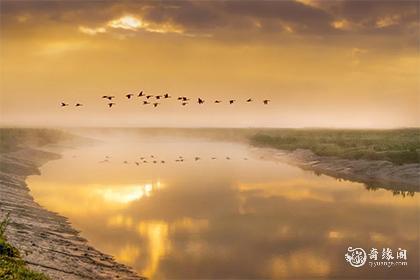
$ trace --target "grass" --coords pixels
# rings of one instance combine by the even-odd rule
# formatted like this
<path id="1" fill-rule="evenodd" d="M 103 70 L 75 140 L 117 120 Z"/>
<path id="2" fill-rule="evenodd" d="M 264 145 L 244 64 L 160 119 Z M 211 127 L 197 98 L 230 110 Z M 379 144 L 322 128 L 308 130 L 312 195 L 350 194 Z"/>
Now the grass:
<path id="1" fill-rule="evenodd" d="M 410 129 L 378 130 L 316 129 L 281 129 L 265 130 L 258 133 L 250 138 L 253 145 L 259 146 L 276 148 L 285 150 L 308 149 L 320 156 L 335 156 L 340 158 L 349 159 L 384 160 L 399 165 L 420 162 L 420 129 L 416 128 Z"/>
<path id="2" fill-rule="evenodd" d="M 9 219 L 8 214 L 5 219 L 0 223 L 0 279 L 11 280 L 48 280 L 49 278 L 42 274 L 37 272 L 32 271 L 25 266 L 25 262 L 21 257 L 18 250 L 7 242 L 7 237 L 6 239 L 5 232 Z"/>

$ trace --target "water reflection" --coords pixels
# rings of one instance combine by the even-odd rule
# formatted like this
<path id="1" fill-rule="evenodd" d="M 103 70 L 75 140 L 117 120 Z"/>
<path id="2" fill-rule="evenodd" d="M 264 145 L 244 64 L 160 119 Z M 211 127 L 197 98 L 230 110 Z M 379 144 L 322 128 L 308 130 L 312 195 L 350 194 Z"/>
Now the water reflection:
<path id="1" fill-rule="evenodd" d="M 72 157 L 75 151 L 69 151 L 61 160 L 48 163 L 42 169 L 42 175 L 30 177 L 29 185 L 36 200 L 48 208 L 69 217 L 71 221 L 94 246 L 114 256 L 120 261 L 132 266 L 141 274 L 154 279 L 165 278 L 253 278 L 378 277 L 416 278 L 418 270 L 418 197 L 396 197 L 386 190 L 366 191 L 363 185 L 346 181 L 339 182 L 327 176 L 319 176 L 282 163 L 264 161 L 246 146 L 232 143 L 212 142 L 164 138 L 151 141 L 140 139 L 122 144 L 112 142 L 77 150 L 77 158 Z M 404 248 L 408 250 L 408 267 L 353 269 L 344 261 L 347 246 Z M 133 162 L 140 157 L 152 153 L 160 160 L 166 160 L 165 164 L 147 165 L 121 164 L 125 160 Z M 170 160 L 178 157 L 180 153 L 186 158 L 193 158 L 199 153 L 200 161 L 187 160 L 181 164 Z M 112 160 L 106 164 L 97 163 L 108 153 L 112 153 Z M 223 158 L 228 154 L 231 160 L 215 161 L 211 157 Z"/>

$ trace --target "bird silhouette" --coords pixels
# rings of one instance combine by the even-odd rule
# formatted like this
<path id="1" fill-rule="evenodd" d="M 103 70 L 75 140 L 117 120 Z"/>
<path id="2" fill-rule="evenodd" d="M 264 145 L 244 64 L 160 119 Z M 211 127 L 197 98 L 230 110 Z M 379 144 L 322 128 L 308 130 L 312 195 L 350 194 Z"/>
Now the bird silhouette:
<path id="1" fill-rule="evenodd" d="M 249 102 L 247 103 L 252 102 L 252 99 L 251 98 L 247 99 L 246 102 Z"/>
<path id="2" fill-rule="evenodd" d="M 168 99 L 166 98 L 171 98 L 171 97 L 167 92 L 165 95 L 164 93 L 164 98 L 165 98 Z"/>
<path id="3" fill-rule="evenodd" d="M 136 161 L 135 163 L 138 167 L 139 166 L 139 162 Z"/>
<path id="4" fill-rule="evenodd" d="M 140 97 L 144 96 L 144 94 L 142 90 L 138 95 L 138 97 Z"/>
<path id="5" fill-rule="evenodd" d="M 156 164 L 157 162 L 158 161 L 154 160 L 153 163 Z"/>
<path id="6" fill-rule="evenodd" d="M 150 158 L 154 158 L 154 155 L 150 155 Z"/>
<path id="7" fill-rule="evenodd" d="M 125 161 L 122 163 L 127 164 L 128 164 L 128 161 Z"/>
<path id="8" fill-rule="evenodd" d="M 213 160 L 214 160 L 218 159 L 215 157 L 210 158 Z"/>
<path id="9" fill-rule="evenodd" d="M 161 163 L 164 164 L 166 162 L 163 160 L 161 160 Z"/>
<path id="10" fill-rule="evenodd" d="M 80 103 L 76 103 L 75 106 L 78 107 L 82 106 L 84 105 Z"/>
<path id="11" fill-rule="evenodd" d="M 185 101 L 189 101 L 190 99 L 186 97 L 182 97 L 182 100 Z"/>
<path id="12" fill-rule="evenodd" d="M 117 103 L 108 103 L 108 105 L 110 108 Z"/>
<path id="13" fill-rule="evenodd" d="M 62 102 L 61 103 L 61 107 L 69 106 L 69 104 Z"/>
<path id="14" fill-rule="evenodd" d="M 101 97 L 104 99 L 107 99 L 111 101 L 112 101 L 113 98 L 115 98 L 115 96 L 109 96 L 105 95 Z"/>
<path id="15" fill-rule="evenodd" d="M 223 101 L 217 100 L 215 100 L 214 103 L 221 103 Z"/>
<path id="16" fill-rule="evenodd" d="M 229 104 L 233 104 L 236 100 L 229 100 Z"/>
<path id="17" fill-rule="evenodd" d="M 143 100 L 143 105 L 151 104 L 149 103 L 151 102 L 144 101 Z"/>
<path id="18" fill-rule="evenodd" d="M 147 95 L 146 98 L 149 99 L 154 96 L 152 95 Z"/>
<path id="19" fill-rule="evenodd" d="M 271 101 L 267 99 L 262 101 L 264 102 L 263 103 L 267 105 L 267 104 Z"/>
<path id="20" fill-rule="evenodd" d="M 156 107 L 161 103 L 153 103 L 153 106 Z"/>
<path id="21" fill-rule="evenodd" d="M 226 160 L 230 160 L 231 158 L 230 157 L 226 157 Z"/>
<path id="22" fill-rule="evenodd" d="M 182 102 L 181 105 L 184 106 L 188 104 L 187 102 Z"/>
<path id="23" fill-rule="evenodd" d="M 135 95 L 130 93 L 125 95 L 127 98 L 127 99 L 131 99 L 132 95 L 133 96 Z"/>
<path id="24" fill-rule="evenodd" d="M 155 98 L 157 99 L 161 99 L 162 95 L 156 95 Z"/>
<path id="25" fill-rule="evenodd" d="M 199 98 L 198 99 L 198 104 L 203 104 L 205 101 L 203 99 Z"/>
<path id="26" fill-rule="evenodd" d="M 195 161 L 196 161 L 200 160 L 200 157 L 195 157 Z"/>

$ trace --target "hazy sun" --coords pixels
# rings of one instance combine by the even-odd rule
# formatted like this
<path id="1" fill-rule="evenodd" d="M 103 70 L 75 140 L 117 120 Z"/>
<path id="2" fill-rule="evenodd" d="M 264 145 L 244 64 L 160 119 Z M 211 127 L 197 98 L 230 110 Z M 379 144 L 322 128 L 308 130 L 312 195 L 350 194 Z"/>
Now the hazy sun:
<path id="1" fill-rule="evenodd" d="M 126 15 L 128 16 L 124 16 L 118 19 L 113 20 L 108 23 L 108 27 L 109 26 L 113 28 L 119 28 L 129 30 L 135 30 L 141 27 L 142 27 L 143 24 L 141 20 L 136 18 L 132 16 Z"/>

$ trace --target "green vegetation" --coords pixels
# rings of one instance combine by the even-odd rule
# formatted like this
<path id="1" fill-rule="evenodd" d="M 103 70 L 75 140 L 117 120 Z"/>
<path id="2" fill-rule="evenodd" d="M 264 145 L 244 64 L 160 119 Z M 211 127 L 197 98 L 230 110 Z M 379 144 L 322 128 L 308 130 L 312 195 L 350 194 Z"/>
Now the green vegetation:
<path id="1" fill-rule="evenodd" d="M 27 128 L 23 129 L 19 128 L 0 128 L 0 153 L 18 150 L 22 146 L 26 146 L 30 145 L 35 146 L 43 146 L 45 145 L 59 142 L 61 140 L 66 140 L 71 138 L 69 134 L 59 130 L 49 129 L 45 129 Z"/>
<path id="2" fill-rule="evenodd" d="M 301 129 L 276 129 L 260 131 L 259 133 L 251 137 L 251 144 L 258 146 L 262 146 L 276 148 L 285 150 L 308 149 L 320 156 L 335 156 L 340 158 L 351 159 L 384 160 L 389 161 L 395 164 L 420 163 L 420 129 L 413 128 L 411 129 L 381 130 L 367 130 Z"/>
<path id="3" fill-rule="evenodd" d="M 27 279 L 34 280 L 48 280 L 48 278 L 42 274 L 37 272 L 34 272 L 25 267 L 25 263 L 20 256 L 18 250 L 8 243 L 5 235 L 5 231 L 9 220 L 9 215 L 0 223 L 0 279 L 11 280 L 23 280 Z"/>

